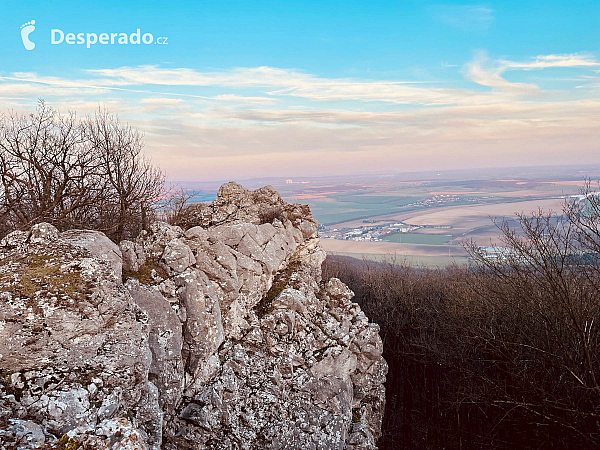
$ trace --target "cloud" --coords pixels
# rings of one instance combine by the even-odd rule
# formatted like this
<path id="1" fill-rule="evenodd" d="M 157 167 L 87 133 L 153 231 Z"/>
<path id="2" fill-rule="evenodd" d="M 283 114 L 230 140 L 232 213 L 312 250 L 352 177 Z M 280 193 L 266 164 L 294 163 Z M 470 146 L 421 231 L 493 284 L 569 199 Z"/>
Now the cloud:
<path id="1" fill-rule="evenodd" d="M 146 98 L 139 101 L 144 104 L 154 105 L 161 106 L 172 107 L 181 105 L 183 103 L 183 99 L 179 98 L 170 98 L 155 97 L 151 98 Z"/>
<path id="2" fill-rule="evenodd" d="M 464 66 L 463 72 L 467 79 L 480 85 L 490 87 L 505 92 L 515 94 L 535 95 L 541 92 L 540 88 L 537 85 L 528 83 L 520 83 L 510 82 L 501 76 L 507 70 L 507 66 L 491 60 L 486 53 L 482 51 L 478 51 L 472 60 Z"/>
<path id="3" fill-rule="evenodd" d="M 45 93 L 48 95 L 64 96 L 74 93 L 94 93 L 98 94 L 107 93 L 111 91 L 148 94 L 169 95 L 205 99 L 210 99 L 210 97 L 190 94 L 175 93 L 154 91 L 143 89 L 136 89 L 124 87 L 117 87 L 117 85 L 126 86 L 131 84 L 120 80 L 104 79 L 80 80 L 76 80 L 54 77 L 40 77 L 33 73 L 19 73 L 13 73 L 11 77 L 5 76 L 0 76 L 0 81 L 12 81 L 17 83 L 9 84 L 4 84 L 0 83 L 8 91 L 18 92 L 21 88 L 18 86 L 23 86 L 34 89 L 41 93 Z"/>
<path id="4" fill-rule="evenodd" d="M 480 85 L 492 88 L 492 93 L 447 86 L 441 83 L 405 81 L 401 80 L 365 80 L 353 78 L 326 78 L 292 69 L 269 67 L 265 66 L 203 72 L 188 68 L 167 68 L 156 66 L 127 66 L 86 71 L 92 78 L 85 80 L 66 80 L 48 77 L 39 77 L 31 73 L 20 73 L 6 79 L 41 84 L 56 88 L 58 93 L 63 89 L 94 89 L 98 92 L 123 92 L 149 94 L 167 97 L 204 100 L 208 102 L 236 103 L 240 105 L 271 105 L 287 97 L 299 98 L 312 102 L 378 102 L 395 105 L 436 106 L 490 104 L 499 100 L 493 96 L 512 95 L 522 96 L 539 95 L 543 92 L 536 84 L 510 81 L 503 77 L 506 71 L 540 69 L 550 67 L 594 67 L 600 65 L 590 55 L 543 55 L 529 61 L 522 62 L 503 60 L 492 60 L 483 52 L 477 52 L 472 60 L 463 66 L 462 72 L 467 79 Z M 214 95 L 201 95 L 202 91 L 210 88 L 225 88 L 225 92 Z M 196 93 L 187 88 L 196 88 Z M 176 88 L 186 88 L 184 92 Z M 162 90 L 168 87 L 169 91 Z"/>
<path id="5" fill-rule="evenodd" d="M 244 113 L 250 126 L 238 126 L 239 115 L 222 124 L 211 124 L 204 121 L 188 121 L 181 117 L 171 122 L 139 123 L 139 128 L 153 130 L 154 134 L 147 133 L 147 148 L 153 151 L 153 159 L 171 174 L 177 174 L 180 179 L 188 179 L 244 177 L 278 173 L 288 175 L 325 174 L 375 170 L 385 167 L 391 170 L 422 170 L 434 167 L 473 167 L 489 165 L 500 160 L 515 165 L 523 163 L 554 163 L 567 154 L 581 162 L 591 161 L 600 147 L 597 141 L 597 127 L 600 120 L 600 103 L 585 106 L 574 104 L 533 105 L 516 112 L 508 104 L 496 111 L 491 106 L 488 110 L 456 111 L 454 107 L 422 110 L 412 115 L 408 113 L 394 115 L 383 113 L 324 111 L 256 111 Z M 323 126 L 323 120 L 338 120 L 345 128 Z M 262 124 L 260 120 L 264 113 L 272 122 Z M 217 111 L 226 117 L 227 111 Z M 555 152 L 550 158 L 548 152 Z"/>
<path id="6" fill-rule="evenodd" d="M 244 87 L 273 86 L 285 87 L 291 84 L 299 84 L 311 78 L 311 76 L 297 71 L 264 66 L 248 68 L 235 68 L 223 71 L 201 72 L 187 68 L 161 68 L 157 66 L 140 66 L 132 67 L 124 66 L 119 68 L 107 69 L 97 69 L 87 70 L 90 74 L 99 76 L 104 80 L 109 80 L 113 83 L 132 85 L 144 85 L 197 86 L 222 86 L 244 88 Z"/>
<path id="7" fill-rule="evenodd" d="M 227 71 L 201 72 L 185 68 L 166 69 L 155 66 L 139 66 L 110 69 L 100 69 L 86 71 L 96 77 L 89 80 L 72 80 L 49 77 L 40 77 L 32 73 L 19 73 L 9 77 L 0 77 L 0 79 L 38 84 L 55 88 L 56 95 L 61 95 L 67 89 L 87 89 L 94 90 L 98 93 L 111 91 L 163 95 L 211 100 L 258 102 L 266 102 L 268 98 L 285 96 L 300 97 L 319 102 L 330 101 L 377 101 L 398 104 L 435 105 L 451 104 L 463 101 L 471 95 L 467 92 L 455 89 L 424 87 L 427 83 L 396 81 L 365 81 L 350 79 L 322 78 L 292 70 L 268 67 L 246 68 L 238 68 Z M 148 89 L 149 86 L 190 87 L 223 87 L 237 90 L 244 89 L 266 89 L 265 96 L 242 96 L 235 94 L 222 94 L 215 97 L 203 95 L 166 92 Z"/>
<path id="8" fill-rule="evenodd" d="M 463 66 L 463 73 L 467 79 L 481 85 L 491 87 L 498 90 L 509 93 L 527 95 L 539 95 L 542 91 L 537 85 L 530 83 L 520 83 L 507 81 L 502 75 L 507 71 L 544 69 L 551 68 L 592 68 L 600 66 L 600 64 L 593 55 L 581 54 L 559 54 L 539 55 L 532 60 L 519 62 L 501 59 L 492 61 L 486 52 L 478 51 L 472 60 Z"/>
<path id="9" fill-rule="evenodd" d="M 277 103 L 278 99 L 272 97 L 248 96 L 243 96 L 232 94 L 222 94 L 214 97 L 213 96 L 214 100 L 223 101 L 234 103 L 249 104 L 263 104 L 261 105 Z"/>
<path id="10" fill-rule="evenodd" d="M 470 5 L 439 5 L 431 7 L 432 14 L 435 20 L 447 25 L 465 32 L 474 31 L 482 32 L 488 30 L 494 21 L 494 11 L 485 5 L 475 4 Z"/>
<path id="11" fill-rule="evenodd" d="M 591 55 L 581 54 L 553 54 L 549 55 L 539 55 L 534 60 L 526 62 L 518 62 L 503 60 L 498 61 L 506 69 L 516 69 L 527 70 L 549 68 L 555 68 L 560 67 L 565 68 L 588 67 L 595 67 L 600 66 L 600 62 L 596 61 L 595 57 Z"/>
<path id="12" fill-rule="evenodd" d="M 458 87 L 445 82 L 423 83 L 392 79 L 369 79 L 325 77 L 292 69 L 269 67 L 252 67 L 205 71 L 154 66 L 104 68 L 88 71 L 72 79 L 42 76 L 35 73 L 14 73 L 0 79 L 0 107 L 32 107 L 39 96 L 46 98 L 51 105 L 86 113 L 102 104 L 145 133 L 147 152 L 174 178 L 184 179 L 219 178 L 262 175 L 276 171 L 287 175 L 376 169 L 383 166 L 401 170 L 419 170 L 434 164 L 451 166 L 481 165 L 491 161 L 521 158 L 519 149 L 531 145 L 530 159 L 543 158 L 545 149 L 559 150 L 559 145 L 566 145 L 583 161 L 599 148 L 597 130 L 600 123 L 600 91 L 575 90 L 551 91 L 532 83 L 511 81 L 506 74 L 557 67 L 571 67 L 578 75 L 599 65 L 591 54 L 543 55 L 520 61 L 490 58 L 485 52 L 478 52 L 461 70 L 468 82 Z"/>
<path id="13" fill-rule="evenodd" d="M 166 97 L 151 97 L 147 98 L 142 98 L 139 103 L 145 106 L 146 111 L 151 112 L 165 112 L 169 114 L 173 113 L 173 110 L 178 110 L 185 107 L 184 101 L 182 98 Z"/>
<path id="14" fill-rule="evenodd" d="M 167 69 L 156 66 L 138 66 L 109 69 L 88 70 L 88 72 L 99 77 L 101 85 L 115 83 L 122 85 L 127 84 L 132 86 L 145 85 L 189 86 L 198 87 L 224 87 L 234 89 L 266 89 L 265 93 L 272 98 L 284 96 L 299 97 L 317 102 L 348 101 L 373 101 L 409 105 L 444 105 L 460 103 L 467 101 L 483 101 L 483 98 L 476 99 L 477 95 L 460 89 L 435 87 L 427 83 L 382 80 L 378 81 L 343 78 L 324 78 L 294 70 L 269 67 L 237 68 L 228 71 L 200 72 L 186 68 Z M 232 99 L 236 97 L 221 96 L 217 99 Z M 105 78 L 109 83 L 102 83 Z"/>
<path id="15" fill-rule="evenodd" d="M 308 101 L 316 110 L 322 110 L 320 103 L 347 104 L 341 109 L 370 108 L 366 103 L 375 102 L 395 106 L 433 107 L 491 105 L 510 99 L 514 101 L 523 97 L 539 96 L 549 93 L 533 83 L 514 82 L 504 78 L 507 71 L 539 69 L 554 67 L 588 68 L 600 65 L 592 56 L 583 54 L 555 55 L 540 55 L 528 61 L 491 60 L 484 51 L 479 51 L 461 70 L 466 79 L 481 86 L 490 87 L 490 91 L 453 87 L 443 83 L 410 82 L 399 80 L 368 80 L 352 78 L 326 78 L 292 69 L 277 68 L 265 66 L 203 72 L 188 68 L 166 68 L 155 66 L 122 67 L 88 70 L 89 79 L 67 79 L 39 76 L 31 72 L 15 73 L 8 77 L 0 77 L 0 95 L 18 97 L 37 93 L 44 96 L 95 96 L 100 99 L 110 94 L 117 95 L 144 94 L 145 98 L 140 104 L 155 111 L 167 107 L 181 107 L 188 102 L 202 101 L 204 106 L 193 110 L 197 117 L 206 117 L 206 111 L 201 108 L 234 105 L 241 110 L 264 106 L 274 107 L 278 102 L 287 103 L 298 97 L 304 105 Z M 211 95 L 200 95 L 208 91 Z"/>

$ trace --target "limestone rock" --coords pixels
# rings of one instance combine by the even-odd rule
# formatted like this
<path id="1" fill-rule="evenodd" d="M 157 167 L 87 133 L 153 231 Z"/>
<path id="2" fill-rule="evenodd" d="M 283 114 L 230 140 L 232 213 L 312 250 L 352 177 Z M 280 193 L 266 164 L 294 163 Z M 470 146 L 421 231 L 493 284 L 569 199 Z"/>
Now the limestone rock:
<path id="1" fill-rule="evenodd" d="M 119 419 L 109 419 L 103 421 L 97 425 L 92 425 L 85 427 L 79 427 L 71 430 L 62 437 L 58 444 L 50 445 L 50 448 L 77 448 L 101 450 L 146 450 L 147 448 L 143 434 L 137 429 L 127 419 L 121 418 Z"/>
<path id="2" fill-rule="evenodd" d="M 189 246 L 179 239 L 175 238 L 166 244 L 161 260 L 161 262 L 165 267 L 168 273 L 172 275 L 181 273 L 196 262 L 194 255 Z"/>
<path id="3" fill-rule="evenodd" d="M 98 233 L 70 231 L 51 239 L 29 240 L 16 247 L 8 245 L 0 248 L 0 258 L 4 263 L 0 268 L 0 395 L 7 409 L 0 409 L 0 417 L 32 421 L 41 426 L 46 436 L 61 436 L 72 428 L 94 424 L 103 415 L 117 415 L 145 407 L 144 402 L 159 402 L 148 396 L 148 372 L 152 357 L 148 344 L 147 317 L 135 304 L 116 276 L 116 268 L 121 266 L 115 246 Z M 8 236 L 6 241 L 15 242 L 14 236 Z"/>
<path id="4" fill-rule="evenodd" d="M 121 251 L 122 257 L 122 266 L 124 271 L 135 272 L 139 271 L 140 267 L 144 265 L 146 258 L 144 252 L 143 246 L 137 243 L 126 240 L 124 240 L 119 243 L 119 247 Z"/>
<path id="5" fill-rule="evenodd" d="M 108 262 L 115 275 L 116 279 L 120 279 L 122 275 L 122 256 L 119 247 L 101 232 L 88 230 L 73 230 L 61 233 L 61 241 L 86 249 L 96 258 Z M 34 234 L 34 229 L 32 229 L 32 238 Z"/>
<path id="6" fill-rule="evenodd" d="M 58 237 L 58 230 L 53 225 L 46 223 L 42 223 L 32 226 L 29 241 L 31 243 L 43 243 L 55 241 Z"/>
<path id="7" fill-rule="evenodd" d="M 232 449 L 374 449 L 379 436 L 385 400 L 384 382 L 387 370 L 379 330 L 351 300 L 353 294 L 340 280 L 321 280 L 321 265 L 326 255 L 319 245 L 317 226 L 307 206 L 286 204 L 271 186 L 250 192 L 235 182 L 222 185 L 213 204 L 194 206 L 185 229 L 157 221 L 133 241 L 122 241 L 118 247 L 99 232 L 74 230 L 60 233 L 50 224 L 38 224 L 29 231 L 12 233 L 0 242 L 0 439 L 10 445 L 20 442 L 21 448 L 64 448 L 65 444 L 106 449 Z"/>
<path id="8" fill-rule="evenodd" d="M 8 426 L 4 429 L 0 431 L 0 442 L 19 442 L 19 449 L 36 449 L 45 443 L 45 436 L 41 426 L 29 420 L 12 419 L 8 419 Z"/>
<path id="9" fill-rule="evenodd" d="M 148 344 L 152 355 L 152 361 L 149 368 L 148 378 L 157 386 L 159 393 L 159 403 L 165 413 L 171 413 L 174 409 L 181 396 L 183 385 L 182 344 L 183 346 L 182 326 L 178 317 L 168 301 L 164 298 L 158 289 L 154 287 L 141 285 L 138 281 L 129 279 L 125 285 L 136 304 L 148 316 L 149 334 Z"/>

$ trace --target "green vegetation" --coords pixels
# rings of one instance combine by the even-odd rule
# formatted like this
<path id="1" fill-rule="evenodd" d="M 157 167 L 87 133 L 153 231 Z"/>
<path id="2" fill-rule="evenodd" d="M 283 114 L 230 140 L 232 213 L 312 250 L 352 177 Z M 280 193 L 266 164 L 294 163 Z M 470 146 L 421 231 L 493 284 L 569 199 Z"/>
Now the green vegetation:
<path id="1" fill-rule="evenodd" d="M 57 450 L 94 450 L 94 447 L 88 445 L 84 445 L 79 439 L 75 438 L 71 438 L 66 434 L 61 437 L 58 443 Z"/>
<path id="2" fill-rule="evenodd" d="M 402 210 L 407 205 L 424 199 L 428 196 L 422 193 L 413 196 L 410 196 L 405 193 L 397 195 L 384 195 L 359 193 L 355 194 L 331 195 L 325 198 L 312 199 L 308 200 L 314 217 L 319 222 L 326 225 L 397 212 Z"/>
<path id="3" fill-rule="evenodd" d="M 467 204 L 471 205 L 476 202 L 483 204 L 522 201 L 544 198 L 555 198 L 559 195 L 578 194 L 579 187 L 540 181 L 521 182 L 514 180 L 491 180 L 454 180 L 427 182 L 403 183 L 379 185 L 374 181 L 372 187 L 357 189 L 357 186 L 335 187 L 336 192 L 326 192 L 324 197 L 308 198 L 299 202 L 309 204 L 316 220 L 325 225 L 331 225 L 347 221 L 422 209 L 423 206 L 406 207 L 407 205 L 421 202 L 436 195 L 453 195 L 459 198 L 450 203 L 441 203 L 437 205 L 429 205 L 428 208 L 439 206 L 459 206 Z M 320 195 L 320 190 L 308 191 L 309 194 Z"/>
<path id="4" fill-rule="evenodd" d="M 401 206 L 405 206 L 408 204 L 425 199 L 428 196 L 423 193 L 418 193 L 418 195 L 410 196 L 403 192 L 396 195 L 386 195 L 389 193 L 373 194 L 347 195 L 341 196 L 337 200 L 341 202 L 354 203 L 364 205 L 378 205 Z"/>

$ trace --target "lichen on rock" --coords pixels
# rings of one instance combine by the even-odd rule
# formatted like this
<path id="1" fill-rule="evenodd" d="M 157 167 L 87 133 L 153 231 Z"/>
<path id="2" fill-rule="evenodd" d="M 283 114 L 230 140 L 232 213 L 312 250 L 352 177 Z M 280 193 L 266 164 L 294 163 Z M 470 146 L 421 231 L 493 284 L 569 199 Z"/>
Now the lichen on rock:
<path id="1" fill-rule="evenodd" d="M 387 370 L 378 329 L 351 300 L 353 294 L 340 280 L 321 280 L 321 265 L 326 255 L 319 245 L 317 226 L 307 206 L 286 204 L 272 187 L 250 191 L 233 182 L 220 187 L 217 198 L 212 204 L 195 206 L 183 227 L 157 222 L 135 240 L 113 244 L 102 233 L 76 230 L 60 233 L 49 224 L 38 224 L 28 232 L 14 232 L 0 242 L 0 438 L 7 448 L 72 448 L 224 449 L 241 448 L 374 449 L 380 433 L 385 396 L 383 385 Z"/>

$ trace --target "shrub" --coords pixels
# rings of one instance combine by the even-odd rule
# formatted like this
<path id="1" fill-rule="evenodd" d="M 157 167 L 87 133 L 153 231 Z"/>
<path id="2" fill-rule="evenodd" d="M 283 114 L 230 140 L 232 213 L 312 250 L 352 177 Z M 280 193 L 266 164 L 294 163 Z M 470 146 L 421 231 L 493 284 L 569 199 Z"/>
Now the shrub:
<path id="1" fill-rule="evenodd" d="M 285 213 L 282 207 L 270 207 L 260 212 L 259 217 L 261 225 L 267 223 L 272 223 L 276 220 L 282 221 L 282 223 L 286 221 Z"/>

